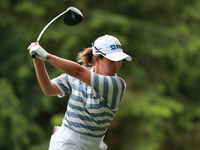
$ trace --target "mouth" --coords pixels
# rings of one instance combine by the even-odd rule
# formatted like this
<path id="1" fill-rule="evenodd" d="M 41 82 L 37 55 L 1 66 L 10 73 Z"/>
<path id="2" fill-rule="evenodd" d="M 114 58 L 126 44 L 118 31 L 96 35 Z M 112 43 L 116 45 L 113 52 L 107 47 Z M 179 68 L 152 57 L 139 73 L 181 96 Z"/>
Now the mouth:
<path id="1" fill-rule="evenodd" d="M 116 67 L 114 69 L 117 73 L 120 68 Z"/>

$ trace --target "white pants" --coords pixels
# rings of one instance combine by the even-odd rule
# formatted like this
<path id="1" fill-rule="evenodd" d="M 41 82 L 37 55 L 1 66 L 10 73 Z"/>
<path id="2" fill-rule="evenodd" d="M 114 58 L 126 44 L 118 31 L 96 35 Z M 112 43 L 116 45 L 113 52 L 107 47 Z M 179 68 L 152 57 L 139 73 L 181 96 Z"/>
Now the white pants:
<path id="1" fill-rule="evenodd" d="M 105 150 L 107 149 L 107 145 L 103 142 L 104 137 L 98 138 L 88 136 L 80 134 L 77 133 L 69 129 L 63 125 L 51 136 L 50 144 L 49 149 L 50 150 Z"/>

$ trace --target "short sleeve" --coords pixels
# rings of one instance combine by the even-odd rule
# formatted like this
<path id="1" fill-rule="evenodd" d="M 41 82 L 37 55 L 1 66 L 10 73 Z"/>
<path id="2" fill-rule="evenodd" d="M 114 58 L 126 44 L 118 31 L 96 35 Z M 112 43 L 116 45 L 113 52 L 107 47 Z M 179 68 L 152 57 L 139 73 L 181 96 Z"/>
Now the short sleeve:
<path id="1" fill-rule="evenodd" d="M 111 108 L 114 109 L 118 107 L 121 101 L 121 100 L 126 88 L 126 85 L 123 79 L 122 79 L 117 76 L 108 76 L 100 75 L 95 73 L 91 73 L 91 85 L 97 93 L 98 93 L 107 101 L 107 105 Z"/>
<path id="2" fill-rule="evenodd" d="M 62 94 L 57 96 L 60 97 L 60 98 L 67 95 L 71 92 L 71 86 L 70 82 L 71 82 L 70 78 L 71 77 L 66 74 L 64 74 L 60 75 L 61 76 L 55 78 L 51 80 L 58 88 Z"/>

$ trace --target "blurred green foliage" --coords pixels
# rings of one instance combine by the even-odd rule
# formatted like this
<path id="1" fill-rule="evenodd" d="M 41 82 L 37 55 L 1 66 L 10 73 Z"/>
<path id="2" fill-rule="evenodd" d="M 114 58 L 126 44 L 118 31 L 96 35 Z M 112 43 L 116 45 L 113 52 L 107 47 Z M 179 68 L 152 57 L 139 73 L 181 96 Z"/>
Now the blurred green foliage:
<path id="1" fill-rule="evenodd" d="M 55 21 L 45 32 L 41 39 L 40 44 L 49 52 L 70 60 L 76 60 L 76 54 L 85 47 L 90 47 L 92 42 L 98 37 L 105 34 L 114 35 L 121 41 L 124 51 L 133 57 L 133 62 L 128 62 L 124 61 L 121 69 L 118 74 L 121 77 L 127 82 L 127 89 L 119 109 L 106 135 L 105 141 L 109 146 L 108 150 L 199 150 L 200 122 L 200 53 L 199 49 L 200 45 L 200 29 L 199 25 L 200 21 L 200 3 L 195 0 L 133 0 L 121 1 L 117 0 L 103 1 L 94 1 L 90 0 L 80 1 L 50 0 L 46 1 L 32 0 L 0 0 L 0 30 L 1 38 L 0 43 L 1 47 L 0 54 L 0 137 L 0 149 L 5 150 L 41 150 L 48 149 L 52 126 L 55 125 L 60 125 L 66 108 L 68 97 L 60 99 L 56 97 L 46 97 L 42 92 L 37 82 L 31 57 L 29 55 L 27 48 L 31 42 L 35 41 L 40 32 L 47 23 L 70 6 L 76 7 L 80 9 L 84 16 L 82 23 L 73 27 L 65 26 L 62 17 Z M 58 76 L 62 72 L 46 63 L 47 70 L 51 78 Z"/>

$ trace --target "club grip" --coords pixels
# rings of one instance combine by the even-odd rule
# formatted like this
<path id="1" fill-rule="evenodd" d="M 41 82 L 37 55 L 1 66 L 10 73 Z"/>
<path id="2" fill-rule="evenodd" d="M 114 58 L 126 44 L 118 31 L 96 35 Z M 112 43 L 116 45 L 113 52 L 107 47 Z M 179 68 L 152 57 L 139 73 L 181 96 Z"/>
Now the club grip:
<path id="1" fill-rule="evenodd" d="M 35 58 L 36 56 L 36 52 L 32 52 L 31 54 L 32 58 Z"/>

